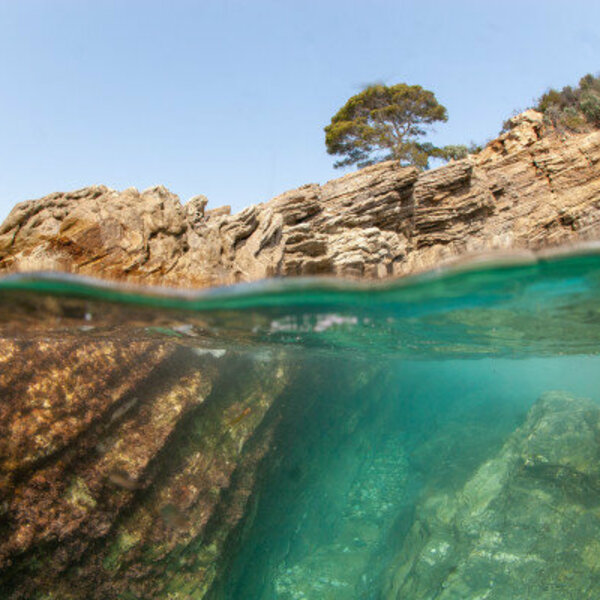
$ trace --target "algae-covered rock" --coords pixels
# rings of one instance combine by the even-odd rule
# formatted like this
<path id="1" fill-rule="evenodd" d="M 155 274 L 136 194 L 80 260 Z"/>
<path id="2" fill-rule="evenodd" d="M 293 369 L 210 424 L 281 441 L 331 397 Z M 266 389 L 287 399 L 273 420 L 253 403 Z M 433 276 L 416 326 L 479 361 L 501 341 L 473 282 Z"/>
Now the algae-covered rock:
<path id="1" fill-rule="evenodd" d="M 289 381 L 289 364 L 274 355 L 263 361 L 236 353 L 195 351 L 153 334 L 140 339 L 115 340 L 82 333 L 77 337 L 34 336 L 1 340 L 0 367 L 0 597 L 4 600 L 33 599 L 202 598 L 220 569 L 223 543 L 244 516 L 261 460 L 269 449 L 274 422 L 265 422 L 266 415 Z"/>
<path id="2" fill-rule="evenodd" d="M 383 597 L 387 600 L 404 598 L 445 600 L 471 598 L 483 599 L 532 598 L 547 600 L 597 598 L 600 587 L 600 455 L 600 409 L 590 401 L 575 399 L 562 393 L 553 392 L 543 395 L 531 409 L 524 424 L 510 436 L 497 456 L 482 464 L 457 495 L 435 494 L 424 498 L 417 511 L 418 516 L 395 562 Z"/>

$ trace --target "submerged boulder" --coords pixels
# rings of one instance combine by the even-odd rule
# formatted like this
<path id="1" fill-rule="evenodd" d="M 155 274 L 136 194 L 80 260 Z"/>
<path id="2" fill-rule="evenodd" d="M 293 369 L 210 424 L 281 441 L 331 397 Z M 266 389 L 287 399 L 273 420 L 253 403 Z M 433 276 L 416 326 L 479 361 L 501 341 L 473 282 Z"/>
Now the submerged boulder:
<path id="1" fill-rule="evenodd" d="M 433 494 L 424 498 L 417 510 L 417 517 L 392 568 L 383 596 L 387 600 L 436 598 L 442 600 L 473 598 L 483 599 L 536 598 L 548 600 L 593 598 L 600 586 L 600 408 L 590 401 L 573 398 L 563 393 L 553 392 L 542 396 L 531 409 L 524 424 L 509 437 L 499 454 L 481 465 L 458 494 Z"/>
<path id="2" fill-rule="evenodd" d="M 2 341 L 0 387 L 0 596 L 3 600 L 42 599 L 190 598 L 201 598 L 219 571 L 222 545 L 244 516 L 260 462 L 269 448 L 274 422 L 264 422 L 267 413 L 289 381 L 291 367 L 275 355 L 260 360 L 222 351 L 188 348 L 149 334 L 143 339 L 115 340 L 83 333 L 58 339 L 50 334 Z"/>

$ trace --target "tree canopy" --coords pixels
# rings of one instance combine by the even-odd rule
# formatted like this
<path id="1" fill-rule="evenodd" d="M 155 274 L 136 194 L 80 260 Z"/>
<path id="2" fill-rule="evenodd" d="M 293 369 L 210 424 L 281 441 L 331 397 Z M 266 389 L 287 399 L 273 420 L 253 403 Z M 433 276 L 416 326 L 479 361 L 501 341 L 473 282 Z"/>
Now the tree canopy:
<path id="1" fill-rule="evenodd" d="M 410 85 L 400 83 L 389 87 L 379 84 L 367 86 L 362 92 L 351 97 L 333 117 L 330 124 L 325 127 L 327 152 L 343 158 L 334 164 L 335 168 L 355 164 L 360 168 L 385 160 L 394 159 L 405 165 L 415 165 L 421 168 L 427 168 L 430 156 L 444 157 L 443 150 L 420 140 L 427 133 L 427 127 L 434 123 L 447 121 L 447 112 L 445 107 L 439 104 L 433 93 L 417 85 Z"/>

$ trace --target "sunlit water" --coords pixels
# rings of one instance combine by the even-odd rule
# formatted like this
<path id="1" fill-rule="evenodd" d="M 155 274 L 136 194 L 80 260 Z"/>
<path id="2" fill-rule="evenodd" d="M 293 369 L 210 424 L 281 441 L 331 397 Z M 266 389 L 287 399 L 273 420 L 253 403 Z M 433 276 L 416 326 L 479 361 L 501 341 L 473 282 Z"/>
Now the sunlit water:
<path id="1" fill-rule="evenodd" d="M 560 398 L 600 400 L 600 255 L 587 254 L 525 264 L 479 267 L 370 287 L 315 280 L 273 282 L 196 294 L 173 294 L 101 285 L 94 281 L 42 276 L 9 278 L 2 281 L 2 337 L 113 339 L 125 344 L 134 339 L 169 339 L 181 345 L 183 357 L 211 357 L 230 378 L 244 376 L 227 361 L 233 356 L 264 362 L 283 355 L 303 376 L 295 378 L 278 399 L 281 417 L 272 451 L 262 465 L 250 513 L 226 549 L 224 572 L 209 594 L 213 599 L 298 600 L 449 598 L 598 598 L 598 562 L 591 558 L 595 534 L 600 532 L 600 477 L 590 464 L 583 489 L 553 495 L 566 476 L 571 445 L 556 459 L 537 451 L 525 456 L 519 432 L 532 406 L 547 392 L 560 391 Z M 508 440 L 523 463 L 506 484 L 511 492 L 490 491 L 491 503 L 468 512 L 464 505 L 481 467 L 501 455 Z M 585 571 L 561 584 L 555 566 L 576 556 Z M 567 546 L 538 548 L 552 543 L 562 531 L 573 537 L 574 554 L 568 554 Z M 524 511 L 531 510 L 520 495 L 534 495 L 544 522 Z M 540 473 L 538 461 L 546 475 L 528 480 L 523 473 Z M 580 450 L 600 454 L 599 446 Z M 514 580 L 521 578 L 522 597 Z M 563 469 L 557 476 L 553 460 Z"/>

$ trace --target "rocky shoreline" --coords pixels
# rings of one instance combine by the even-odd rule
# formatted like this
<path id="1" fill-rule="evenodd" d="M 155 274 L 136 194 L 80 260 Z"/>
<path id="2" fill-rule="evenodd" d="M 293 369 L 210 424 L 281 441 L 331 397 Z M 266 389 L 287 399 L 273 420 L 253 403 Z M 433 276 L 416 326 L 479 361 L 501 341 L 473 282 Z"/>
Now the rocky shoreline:
<path id="1" fill-rule="evenodd" d="M 207 287 L 283 276 L 322 275 L 368 279 L 393 278 L 430 269 L 460 257 L 500 250 L 536 250 L 600 237 L 600 131 L 562 136 L 544 129 L 542 114 L 530 110 L 510 120 L 512 129 L 491 142 L 482 152 L 430 171 L 399 167 L 393 162 L 380 163 L 320 185 L 308 184 L 232 215 L 228 207 L 206 210 L 206 197 L 196 197 L 183 206 L 178 197 L 161 186 L 141 192 L 133 189 L 118 192 L 99 185 L 68 193 L 58 193 L 18 204 L 0 227 L 0 273 L 31 271 L 63 271 L 122 281 L 178 287 Z"/>

